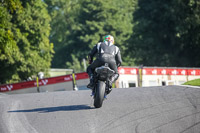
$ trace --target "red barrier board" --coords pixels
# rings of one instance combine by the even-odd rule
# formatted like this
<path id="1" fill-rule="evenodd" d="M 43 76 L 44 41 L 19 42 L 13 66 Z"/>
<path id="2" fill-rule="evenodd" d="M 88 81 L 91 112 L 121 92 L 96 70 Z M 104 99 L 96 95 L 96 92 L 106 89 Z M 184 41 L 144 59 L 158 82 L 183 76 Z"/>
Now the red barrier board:
<path id="1" fill-rule="evenodd" d="M 11 84 L 3 85 L 0 86 L 0 92 L 12 91 L 15 90 L 22 89 L 26 88 L 37 87 L 37 85 L 36 81 L 26 81 L 28 82 L 15 83 Z M 39 86 L 49 85 L 52 84 L 64 82 L 72 81 L 72 76 L 70 75 L 65 75 L 67 76 L 52 77 L 53 78 L 40 79 L 39 82 Z"/>
<path id="2" fill-rule="evenodd" d="M 118 68 L 119 74 L 126 74 L 137 75 L 138 73 L 138 68 L 125 68 L 127 67 L 122 68 L 124 67 L 120 67 Z"/>
<path id="3" fill-rule="evenodd" d="M 85 71 L 84 73 L 80 73 L 76 74 L 75 75 L 76 80 L 86 79 L 90 77 L 88 75 Z"/>
<path id="4" fill-rule="evenodd" d="M 145 66 L 142 70 L 142 74 L 145 75 L 184 75 L 199 76 L 200 74 L 200 69 L 183 68 L 152 68 L 145 68 Z M 37 87 L 37 85 L 36 81 L 28 81 L 26 82 L 16 83 L 4 85 L 0 85 L 0 92 L 4 92 L 9 91 L 21 89 L 35 87 Z M 39 86 L 41 86 L 53 84 L 72 81 L 72 75 L 64 75 L 66 76 L 61 76 L 49 78 L 41 79 L 39 81 Z M 137 75 L 139 70 L 139 68 L 123 67 L 119 67 L 118 70 L 120 75 Z M 81 73 L 79 73 L 75 74 L 75 76 L 76 80 L 87 79 L 88 79 L 88 74 L 85 72 Z"/>
<path id="5" fill-rule="evenodd" d="M 196 76 L 200 75 L 200 69 L 189 69 L 173 68 L 175 69 L 171 68 L 143 68 L 142 70 L 142 74 L 145 75 L 187 75 Z M 136 68 L 124 68 L 122 67 L 117 70 L 119 70 L 119 74 L 127 74 L 136 75 L 138 74 L 138 70 L 140 69 Z"/>

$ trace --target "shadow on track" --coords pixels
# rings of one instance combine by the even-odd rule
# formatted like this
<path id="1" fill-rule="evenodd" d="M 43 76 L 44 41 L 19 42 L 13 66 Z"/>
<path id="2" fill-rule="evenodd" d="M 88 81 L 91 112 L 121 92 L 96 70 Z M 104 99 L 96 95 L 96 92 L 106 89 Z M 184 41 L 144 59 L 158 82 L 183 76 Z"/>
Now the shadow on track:
<path id="1" fill-rule="evenodd" d="M 39 108 L 24 110 L 20 110 L 8 111 L 9 113 L 18 112 L 31 112 L 46 113 L 52 112 L 63 111 L 71 111 L 84 110 L 95 109 L 87 105 L 71 105 L 69 106 L 63 106 L 53 107 Z"/>

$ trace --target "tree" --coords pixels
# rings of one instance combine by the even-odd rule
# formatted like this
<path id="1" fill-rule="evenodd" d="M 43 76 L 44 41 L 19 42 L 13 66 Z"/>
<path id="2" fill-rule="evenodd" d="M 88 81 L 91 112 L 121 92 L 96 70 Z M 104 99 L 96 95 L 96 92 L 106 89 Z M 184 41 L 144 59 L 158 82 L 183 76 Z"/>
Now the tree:
<path id="1" fill-rule="evenodd" d="M 55 0 L 53 1 L 45 0 L 48 5 L 50 5 L 49 10 L 54 18 L 51 24 L 52 28 L 57 30 L 56 34 L 52 31 L 50 40 L 54 41 L 56 54 L 55 55 L 52 64 L 53 67 L 66 67 L 64 62 L 71 62 L 76 58 L 80 63 L 84 57 L 85 59 L 90 50 L 98 41 L 102 41 L 104 35 L 108 34 L 112 34 L 115 38 L 117 44 L 121 49 L 123 55 L 127 48 L 126 41 L 130 36 L 132 32 L 132 12 L 134 9 L 132 5 L 135 4 L 131 1 L 123 1 L 117 0 L 113 1 L 105 0 L 95 0 L 73 1 L 68 1 L 64 2 L 63 0 Z M 67 67 L 70 67 L 68 63 Z"/>
<path id="2" fill-rule="evenodd" d="M 177 42 L 179 46 L 180 51 L 177 57 L 179 58 L 177 60 L 173 60 L 174 62 L 178 62 L 177 66 L 184 66 L 199 67 L 200 65 L 200 59 L 199 61 L 200 53 L 200 2 L 197 0 L 187 0 L 189 1 L 183 0 L 185 1 L 176 1 L 176 3 L 177 7 L 175 8 L 176 16 L 179 16 L 177 17 L 176 18 L 176 30 Z"/>
<path id="3" fill-rule="evenodd" d="M 1 73 L 0 79 L 2 83 L 7 83 L 14 82 L 27 79 L 29 76 L 36 75 L 39 71 L 43 71 L 47 72 L 47 71 L 50 66 L 53 50 L 53 45 L 49 43 L 50 25 L 49 27 L 50 18 L 46 9 L 46 4 L 40 0 L 22 1 L 21 3 L 16 0 L 10 0 L 6 3 L 2 3 L 3 7 L 0 8 L 5 15 L 1 14 L 1 19 L 4 19 L 1 29 L 0 33 L 1 35 L 1 51 L 3 53 L 0 57 L 0 69 Z M 13 8 L 9 6 L 13 4 Z M 19 6 L 15 6 L 16 3 Z"/>
<path id="4" fill-rule="evenodd" d="M 50 66 L 53 50 L 53 44 L 49 44 L 50 24 L 49 26 L 50 21 L 50 17 L 46 8 L 47 7 L 45 3 L 40 0 L 34 1 L 36 0 L 30 0 L 32 1 L 22 2 L 24 9 L 25 10 L 21 13 L 17 13 L 17 15 L 13 18 L 13 22 L 20 31 L 20 33 L 15 35 L 17 35 L 17 37 L 18 45 L 25 58 L 24 62 L 19 66 L 21 66 L 19 70 L 21 78 L 22 79 L 26 78 L 31 75 L 36 74 L 40 71 L 44 71 L 47 72 L 47 70 Z"/>
<path id="5" fill-rule="evenodd" d="M 131 38 L 129 43 L 129 47 L 133 52 L 129 52 L 131 55 L 136 57 L 135 63 L 140 64 L 148 65 L 165 66 L 199 66 L 200 64 L 198 60 L 199 54 L 200 53 L 199 48 L 199 43 L 200 43 L 199 39 L 200 33 L 199 20 L 200 14 L 199 16 L 200 9 L 199 7 L 200 3 L 196 0 L 181 1 L 173 0 L 163 2 L 162 0 L 157 1 L 139 0 L 137 10 L 133 13 L 134 19 L 134 23 L 133 34 Z"/>
<path id="6" fill-rule="evenodd" d="M 21 8 L 21 3 L 18 1 L 14 1 L 10 0 L 8 1 L 3 1 L 1 2 L 0 11 L 0 53 L 0 81 L 1 83 L 5 83 L 12 79 L 19 79 L 19 77 L 16 71 L 16 62 L 20 62 L 20 61 L 22 54 L 21 54 L 17 45 L 17 40 L 16 42 L 13 30 L 13 24 L 11 23 L 12 15 L 16 10 L 17 10 L 21 11 L 22 7 Z"/>
<path id="7" fill-rule="evenodd" d="M 81 72 L 85 71 L 84 64 L 82 63 L 85 63 L 80 61 L 74 56 L 76 55 L 72 55 L 72 61 L 70 62 L 66 62 L 66 67 L 70 69 L 77 70 L 74 72 Z"/>
<path id="8" fill-rule="evenodd" d="M 73 48 L 68 47 L 68 44 L 72 42 L 69 41 L 77 41 L 72 38 L 68 39 L 70 35 L 70 34 L 74 32 L 73 29 L 76 25 L 77 13 L 79 13 L 80 7 L 79 1 L 77 0 L 44 0 L 45 2 L 48 6 L 48 11 L 51 16 L 51 27 L 50 40 L 54 45 L 55 54 L 53 59 L 52 62 L 52 67 L 59 68 L 65 68 L 66 66 L 66 62 L 72 59 L 71 56 L 71 51 L 69 51 Z"/>

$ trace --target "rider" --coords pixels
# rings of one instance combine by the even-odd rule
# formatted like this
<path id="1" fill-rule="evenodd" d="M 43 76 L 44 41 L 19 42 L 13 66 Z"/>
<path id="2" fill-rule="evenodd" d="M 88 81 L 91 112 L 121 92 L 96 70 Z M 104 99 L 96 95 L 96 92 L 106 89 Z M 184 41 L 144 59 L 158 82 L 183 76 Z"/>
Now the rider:
<path id="1" fill-rule="evenodd" d="M 87 86 L 87 88 L 91 88 L 91 90 L 94 86 L 93 80 L 93 76 L 95 68 L 99 67 L 107 63 L 110 68 L 115 71 L 115 73 L 110 80 L 110 86 L 111 86 L 113 82 L 117 80 L 119 76 L 118 69 L 122 62 L 120 51 L 118 47 L 114 45 L 114 37 L 110 35 L 106 35 L 105 37 L 104 35 L 104 42 L 100 42 L 93 47 L 92 51 L 88 54 L 89 64 L 90 64 L 87 69 L 87 72 L 90 78 L 90 82 Z M 98 53 L 97 58 L 93 63 L 93 58 Z"/>

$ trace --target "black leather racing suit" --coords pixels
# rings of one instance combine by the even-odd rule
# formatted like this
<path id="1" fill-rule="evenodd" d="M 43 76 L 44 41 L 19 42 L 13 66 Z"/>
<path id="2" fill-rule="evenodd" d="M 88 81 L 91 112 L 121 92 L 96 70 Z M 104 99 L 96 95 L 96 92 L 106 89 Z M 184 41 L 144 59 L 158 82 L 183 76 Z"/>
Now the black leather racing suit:
<path id="1" fill-rule="evenodd" d="M 93 61 L 93 57 L 98 53 L 97 58 L 92 64 L 88 66 L 87 71 L 88 75 L 91 77 L 93 75 L 95 68 L 99 67 L 103 65 L 105 65 L 105 63 L 108 63 L 109 67 L 113 70 L 115 71 L 115 76 L 114 74 L 113 79 L 114 81 L 118 79 L 119 76 L 118 71 L 118 67 L 121 65 L 122 61 L 120 51 L 118 47 L 112 44 L 107 44 L 103 42 L 99 42 L 99 43 L 95 45 L 90 53 L 89 52 L 89 56 Z"/>

